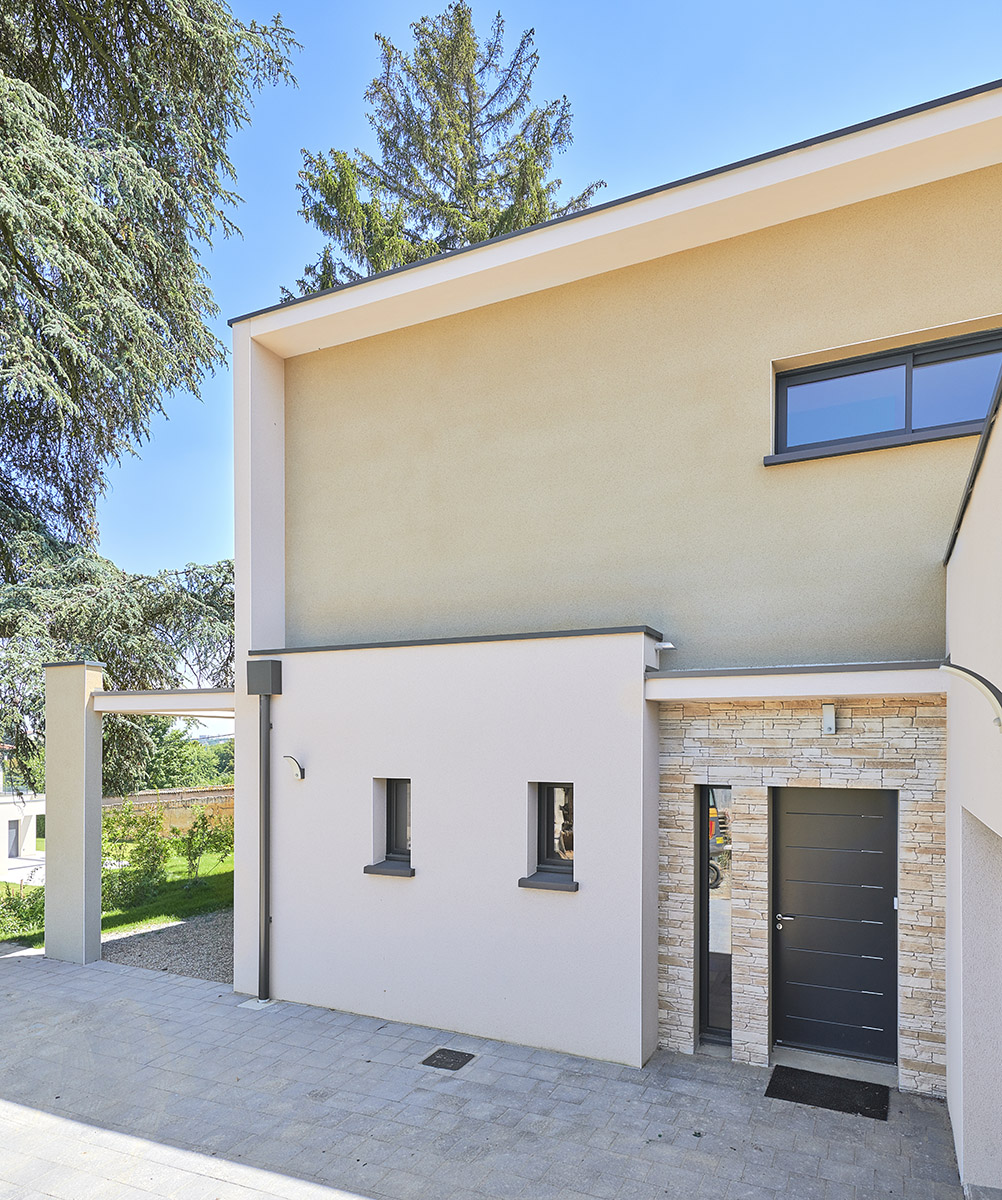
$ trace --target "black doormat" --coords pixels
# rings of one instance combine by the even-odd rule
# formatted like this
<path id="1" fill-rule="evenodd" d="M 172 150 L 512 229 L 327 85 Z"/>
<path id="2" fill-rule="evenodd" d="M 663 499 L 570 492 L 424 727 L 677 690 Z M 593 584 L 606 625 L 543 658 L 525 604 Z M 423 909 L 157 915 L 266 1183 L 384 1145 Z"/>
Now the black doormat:
<path id="1" fill-rule="evenodd" d="M 456 1071 L 460 1069 L 474 1058 L 473 1054 L 445 1048 L 440 1048 L 434 1052 L 426 1059 L 421 1064 L 441 1069 Z"/>
<path id="2" fill-rule="evenodd" d="M 834 1111 L 859 1115 L 874 1119 L 886 1121 L 888 1116 L 889 1092 L 888 1086 L 834 1077 L 778 1065 L 773 1071 L 765 1096 Z"/>

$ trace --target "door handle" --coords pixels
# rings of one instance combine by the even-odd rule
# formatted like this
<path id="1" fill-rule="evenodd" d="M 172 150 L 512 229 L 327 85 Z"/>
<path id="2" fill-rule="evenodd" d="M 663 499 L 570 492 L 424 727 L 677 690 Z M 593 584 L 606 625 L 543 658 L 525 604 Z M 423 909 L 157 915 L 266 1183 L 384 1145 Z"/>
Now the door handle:
<path id="1" fill-rule="evenodd" d="M 780 921 L 787 921 L 796 919 L 795 917 L 790 915 L 776 914 L 775 920 Z"/>

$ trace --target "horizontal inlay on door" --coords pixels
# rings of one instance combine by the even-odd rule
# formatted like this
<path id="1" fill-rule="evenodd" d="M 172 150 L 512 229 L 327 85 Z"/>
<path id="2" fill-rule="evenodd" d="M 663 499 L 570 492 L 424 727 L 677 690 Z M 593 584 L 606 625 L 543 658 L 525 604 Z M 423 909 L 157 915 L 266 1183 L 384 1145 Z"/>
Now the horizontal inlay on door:
<path id="1" fill-rule="evenodd" d="M 890 1062 L 895 1061 L 897 1035 L 896 962 L 897 796 L 892 790 L 781 788 L 773 790 L 773 935 L 772 1002 L 774 1040 L 777 1044 Z"/>

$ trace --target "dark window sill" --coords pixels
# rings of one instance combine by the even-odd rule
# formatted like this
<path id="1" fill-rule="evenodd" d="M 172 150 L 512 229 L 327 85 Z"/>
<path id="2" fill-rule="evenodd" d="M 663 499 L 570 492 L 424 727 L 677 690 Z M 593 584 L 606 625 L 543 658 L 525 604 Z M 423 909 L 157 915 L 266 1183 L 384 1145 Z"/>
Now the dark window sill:
<path id="1" fill-rule="evenodd" d="M 415 871 L 408 862 L 403 861 L 385 860 L 378 863 L 364 866 L 363 873 L 377 875 L 404 877 L 411 877 L 415 876 Z"/>
<path id="2" fill-rule="evenodd" d="M 893 434 L 880 437 L 856 439 L 851 441 L 798 448 L 767 456 L 763 459 L 764 465 L 775 465 L 851 454 L 969 436 L 980 435 L 984 427 L 984 421 L 976 421 L 950 427 L 946 427 L 904 434 Z"/>
<path id="3" fill-rule="evenodd" d="M 562 872 L 544 871 L 540 870 L 530 876 L 518 879 L 518 886 L 525 888 L 574 892 L 578 890 L 580 884 L 571 877 L 570 873 Z"/>

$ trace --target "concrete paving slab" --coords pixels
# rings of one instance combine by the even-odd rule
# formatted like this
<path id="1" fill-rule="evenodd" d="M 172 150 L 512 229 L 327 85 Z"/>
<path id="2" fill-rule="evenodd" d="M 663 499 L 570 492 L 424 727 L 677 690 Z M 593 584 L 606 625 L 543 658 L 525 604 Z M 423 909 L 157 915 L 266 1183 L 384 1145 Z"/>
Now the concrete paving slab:
<path id="1" fill-rule="evenodd" d="M 283 1002 L 253 1011 L 223 985 L 132 967 L 95 964 L 84 969 L 0 944 L 0 989 L 5 1031 L 0 1057 L 0 1200 L 267 1200 L 688 1200 L 705 1195 L 720 1200 L 962 1200 L 944 1104 L 893 1092 L 887 1124 L 764 1098 L 769 1072 L 719 1058 L 658 1053 L 643 1070 Z M 420 1065 L 439 1046 L 467 1050 L 476 1058 L 454 1074 Z"/>

